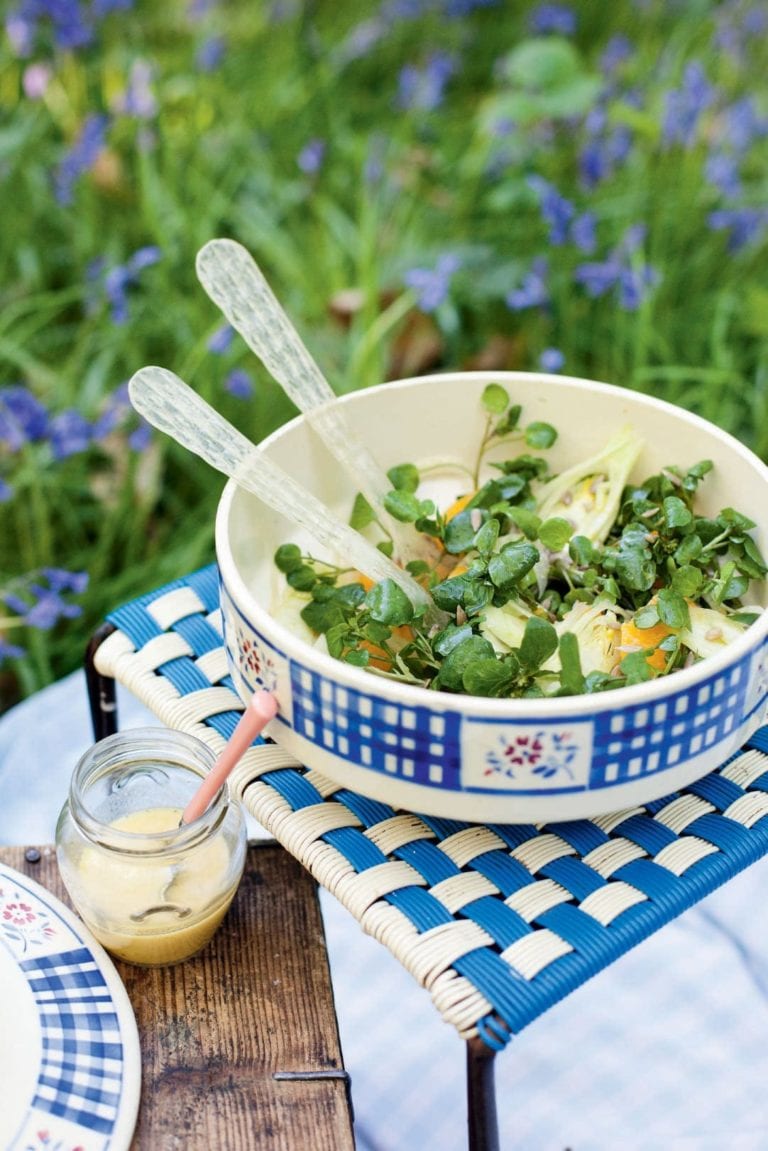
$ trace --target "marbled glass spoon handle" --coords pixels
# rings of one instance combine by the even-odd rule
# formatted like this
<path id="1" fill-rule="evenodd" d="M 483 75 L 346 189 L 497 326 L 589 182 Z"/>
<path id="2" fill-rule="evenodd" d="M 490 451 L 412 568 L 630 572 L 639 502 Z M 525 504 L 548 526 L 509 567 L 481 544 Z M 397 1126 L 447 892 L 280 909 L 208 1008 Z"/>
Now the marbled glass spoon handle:
<path id="1" fill-rule="evenodd" d="M 149 423 L 170 436 L 241 486 L 253 492 L 266 504 L 306 529 L 315 541 L 376 582 L 390 577 L 399 585 L 415 606 L 432 606 L 431 597 L 413 578 L 336 515 L 250 441 L 175 374 L 163 368 L 149 366 L 137 371 L 128 385 L 132 405 Z"/>
<path id="2" fill-rule="evenodd" d="M 424 558 L 424 550 L 414 529 L 395 520 L 385 510 L 384 499 L 392 484 L 369 450 L 353 433 L 334 393 L 249 252 L 237 242 L 224 238 L 211 240 L 198 253 L 196 263 L 198 279 L 211 300 L 217 305 L 233 328 L 239 332 L 248 346 L 260 359 L 296 406 L 306 415 L 331 452 L 345 468 L 357 490 L 363 492 L 381 522 L 393 537 L 396 554 L 402 563 Z"/>

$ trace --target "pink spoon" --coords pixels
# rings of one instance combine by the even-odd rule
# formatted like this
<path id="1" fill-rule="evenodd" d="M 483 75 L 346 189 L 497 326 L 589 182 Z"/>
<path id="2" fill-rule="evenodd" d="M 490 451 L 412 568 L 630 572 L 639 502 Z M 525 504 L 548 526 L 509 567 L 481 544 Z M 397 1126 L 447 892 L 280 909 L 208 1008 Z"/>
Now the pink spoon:
<path id="1" fill-rule="evenodd" d="M 275 697 L 266 691 L 260 690 L 253 695 L 224 749 L 216 761 L 213 767 L 187 805 L 182 815 L 181 824 L 188 824 L 201 816 L 217 792 L 253 741 L 276 714 L 279 707 Z"/>

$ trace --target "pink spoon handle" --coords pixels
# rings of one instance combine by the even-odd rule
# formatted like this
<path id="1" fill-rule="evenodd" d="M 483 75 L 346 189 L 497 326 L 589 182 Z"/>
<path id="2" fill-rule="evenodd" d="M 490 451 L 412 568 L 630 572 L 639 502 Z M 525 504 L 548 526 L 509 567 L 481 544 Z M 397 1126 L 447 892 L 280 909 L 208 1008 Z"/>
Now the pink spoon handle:
<path id="1" fill-rule="evenodd" d="M 210 772 L 185 808 L 181 820 L 182 824 L 188 824 L 201 816 L 244 753 L 263 729 L 277 713 L 278 705 L 275 697 L 266 691 L 259 691 L 254 694 L 225 747 Z"/>

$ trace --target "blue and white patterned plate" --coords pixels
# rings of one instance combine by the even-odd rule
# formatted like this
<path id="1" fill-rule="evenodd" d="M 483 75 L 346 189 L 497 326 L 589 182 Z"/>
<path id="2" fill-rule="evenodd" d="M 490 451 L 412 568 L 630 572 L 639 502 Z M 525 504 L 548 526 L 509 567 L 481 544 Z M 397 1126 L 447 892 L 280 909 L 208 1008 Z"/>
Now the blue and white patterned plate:
<path id="1" fill-rule="evenodd" d="M 118 1151 L 129 1148 L 135 1125 L 140 1095 L 141 1067 L 139 1042 L 134 1014 L 124 987 L 109 957 L 80 921 L 50 893 L 14 869 L 0 864 L 0 1133 L 0 1147 L 8 1151 Z"/>

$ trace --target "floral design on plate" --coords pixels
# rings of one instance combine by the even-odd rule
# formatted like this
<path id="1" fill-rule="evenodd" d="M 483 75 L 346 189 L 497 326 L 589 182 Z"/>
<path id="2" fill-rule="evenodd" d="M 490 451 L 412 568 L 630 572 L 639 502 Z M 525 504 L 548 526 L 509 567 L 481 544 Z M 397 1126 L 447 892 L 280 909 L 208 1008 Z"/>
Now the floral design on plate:
<path id="1" fill-rule="evenodd" d="M 592 757 L 593 735 L 591 724 L 575 722 L 565 725 L 470 722 L 464 724 L 462 730 L 462 786 L 467 789 L 506 788 L 511 792 L 560 791 L 581 790 L 588 787 Z"/>
<path id="2" fill-rule="evenodd" d="M 491 751 L 487 757 L 488 766 L 485 774 L 489 776 L 500 774 L 515 780 L 528 775 L 538 776 L 545 780 L 565 775 L 570 783 L 574 777 L 571 765 L 578 755 L 579 746 L 570 731 L 550 732 L 542 730 L 532 734 L 522 733 L 515 736 L 511 741 L 504 737 L 499 739 L 499 751 Z"/>
<path id="3" fill-rule="evenodd" d="M 274 690 L 277 682 L 277 671 L 270 656 L 253 633 L 238 624 L 236 628 L 236 640 L 238 648 L 240 664 L 243 671 L 253 677 L 256 682 L 266 690 L 270 691 Z"/>
<path id="4" fill-rule="evenodd" d="M 17 954 L 22 954 L 33 948 L 44 946 L 57 936 L 57 928 L 51 921 L 50 915 L 41 904 L 32 901 L 17 889 L 2 883 L 0 887 L 0 927 L 3 937 Z"/>

